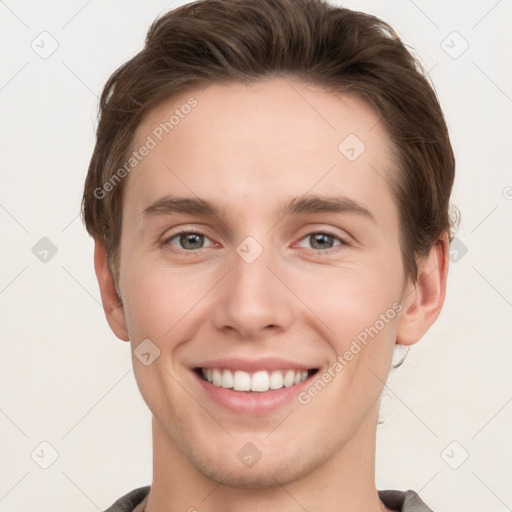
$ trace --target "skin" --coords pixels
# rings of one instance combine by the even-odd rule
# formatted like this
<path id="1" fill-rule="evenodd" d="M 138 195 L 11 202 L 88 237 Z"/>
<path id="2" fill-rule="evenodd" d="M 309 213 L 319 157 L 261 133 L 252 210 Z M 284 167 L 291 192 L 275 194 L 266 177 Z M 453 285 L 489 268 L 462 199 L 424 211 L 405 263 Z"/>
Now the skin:
<path id="1" fill-rule="evenodd" d="M 407 282 L 400 257 L 398 213 L 388 179 L 394 171 L 390 140 L 377 114 L 363 100 L 346 96 L 340 97 L 297 80 L 271 77 L 257 84 L 212 85 L 172 98 L 151 111 L 137 129 L 134 147 L 139 147 L 154 128 L 193 95 L 199 104 L 160 142 L 126 179 L 124 197 L 119 276 L 120 302 L 102 243 L 96 242 L 95 266 L 106 316 L 114 333 L 135 348 L 147 337 L 160 349 L 160 356 L 148 367 L 133 359 L 137 384 L 152 413 L 154 464 L 153 482 L 146 510 L 152 512 L 196 510 L 221 511 L 336 511 L 385 510 L 375 489 L 375 446 L 379 399 L 389 371 L 395 344 L 412 345 L 421 338 L 438 317 L 444 301 L 448 266 L 448 240 L 445 235 L 419 263 L 418 282 Z M 324 371 L 349 348 L 352 340 L 398 301 L 403 308 L 307 406 L 294 399 L 273 414 L 244 418 L 217 405 L 202 392 L 188 367 L 195 362 L 233 356 L 248 358 L 273 356 L 307 363 Z M 281 216 L 281 207 L 295 195 L 346 196 L 369 209 L 375 220 L 354 213 L 324 212 Z M 221 215 L 173 214 L 144 216 L 145 208 L 168 193 L 178 197 L 197 197 L 216 202 L 223 210 Z M 338 144 L 351 132 L 365 142 L 366 150 L 352 163 L 338 149 Z M 263 247 L 263 253 L 250 265 L 236 253 L 236 247 L 249 235 Z M 185 228 L 205 233 L 203 249 L 184 249 L 175 235 Z M 243 466 L 236 454 L 248 441 L 257 446 L 263 457 L 251 468 Z M 310 235 L 327 231 L 347 241 L 328 238 L 327 247 L 315 245 Z"/>

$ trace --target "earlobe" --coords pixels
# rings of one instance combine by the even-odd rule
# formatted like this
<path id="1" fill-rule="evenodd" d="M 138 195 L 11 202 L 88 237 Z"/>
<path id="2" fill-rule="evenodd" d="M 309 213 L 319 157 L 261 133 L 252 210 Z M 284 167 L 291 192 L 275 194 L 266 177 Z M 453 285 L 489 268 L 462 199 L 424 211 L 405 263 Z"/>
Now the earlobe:
<path id="1" fill-rule="evenodd" d="M 403 308 L 398 324 L 397 337 L 397 344 L 406 345 L 411 345 L 419 341 L 438 318 L 445 300 L 447 278 L 449 263 L 449 241 L 448 236 L 446 232 L 432 247 L 428 255 L 419 262 L 417 281 L 406 291 L 402 300 Z"/>
<path id="2" fill-rule="evenodd" d="M 129 339 L 123 305 L 117 293 L 114 278 L 108 264 L 106 249 L 104 243 L 99 240 L 95 240 L 94 260 L 95 270 L 100 290 L 103 307 L 108 324 L 116 336 L 123 341 L 129 341 Z"/>

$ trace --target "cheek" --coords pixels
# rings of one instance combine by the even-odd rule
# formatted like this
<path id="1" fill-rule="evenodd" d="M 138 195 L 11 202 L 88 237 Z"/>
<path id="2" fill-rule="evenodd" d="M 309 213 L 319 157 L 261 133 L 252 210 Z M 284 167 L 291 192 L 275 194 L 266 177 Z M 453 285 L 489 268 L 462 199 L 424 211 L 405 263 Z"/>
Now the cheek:
<path id="1" fill-rule="evenodd" d="M 186 410 L 186 399 L 183 395 L 183 391 L 173 376 L 177 376 L 173 360 L 180 344 L 188 341 L 193 334 L 196 311 L 194 307 L 203 294 L 202 287 L 190 286 L 189 280 L 185 278 L 183 272 L 162 268 L 141 259 L 141 264 L 135 264 L 130 268 L 126 265 L 125 290 L 126 297 L 125 311 L 134 359 L 134 372 L 137 383 L 143 397 L 151 410 L 178 416 L 180 410 Z M 147 365 L 137 359 L 137 352 L 141 353 L 140 345 L 145 347 L 144 352 L 149 352 L 152 361 Z M 167 394 L 174 397 L 172 403 L 168 403 L 162 393 L 165 389 Z"/>
<path id="2" fill-rule="evenodd" d="M 313 310 L 327 327 L 331 345 L 337 355 L 333 357 L 343 356 L 345 366 L 343 371 L 347 376 L 359 374 L 367 378 L 369 368 L 385 379 L 394 348 L 398 320 L 402 306 L 400 302 L 401 294 L 401 280 L 391 272 L 383 273 L 374 270 L 367 272 L 346 269 L 334 273 L 304 290 L 304 303 L 314 305 Z M 366 369 L 362 370 L 363 365 Z"/>
<path id="3" fill-rule="evenodd" d="M 343 422 L 348 410 L 354 417 L 363 417 L 381 394 L 383 383 L 387 380 L 395 344 L 397 325 L 401 309 L 399 287 L 381 276 L 379 281 L 374 277 L 353 274 L 342 279 L 325 282 L 329 287 L 327 292 L 319 288 L 310 291 L 309 303 L 317 305 L 315 311 L 330 330 L 328 340 L 333 350 L 333 356 L 329 366 L 318 379 L 325 377 L 329 382 L 326 392 L 322 391 L 318 406 L 336 403 L 340 405 L 339 409 L 333 410 L 329 409 L 329 414 L 338 415 Z"/>
<path id="4" fill-rule="evenodd" d="M 157 344 L 169 343 L 170 338 L 175 337 L 176 331 L 182 328 L 196 313 L 196 307 L 211 286 L 211 273 L 198 269 L 194 272 L 160 262 L 155 262 L 141 257 L 136 261 L 126 260 L 123 291 L 126 298 L 125 302 L 125 312 L 131 338 L 135 339 L 153 338 Z"/>
<path id="5" fill-rule="evenodd" d="M 393 268 L 384 273 L 374 269 L 353 268 L 333 269 L 325 274 L 302 284 L 300 289 L 306 303 L 311 304 L 321 319 L 325 321 L 334 332 L 351 332 L 356 327 L 362 328 L 373 323 L 399 300 L 401 296 L 401 280 L 394 276 Z"/>

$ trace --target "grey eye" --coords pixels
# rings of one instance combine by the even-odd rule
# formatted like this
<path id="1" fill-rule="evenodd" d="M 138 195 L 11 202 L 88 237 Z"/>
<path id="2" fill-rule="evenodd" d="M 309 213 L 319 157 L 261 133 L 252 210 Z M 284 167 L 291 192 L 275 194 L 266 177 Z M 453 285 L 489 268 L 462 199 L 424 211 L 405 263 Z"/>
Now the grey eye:
<path id="1" fill-rule="evenodd" d="M 204 247 L 214 245 L 209 238 L 205 235 L 199 232 L 194 232 L 190 231 L 188 232 L 184 231 L 174 235 L 165 242 L 176 248 L 189 251 L 200 249 Z"/>
<path id="2" fill-rule="evenodd" d="M 326 232 L 316 232 L 309 234 L 301 240 L 300 245 L 302 247 L 311 248 L 320 250 L 327 250 L 339 245 L 345 244 L 344 240 L 339 237 Z"/>

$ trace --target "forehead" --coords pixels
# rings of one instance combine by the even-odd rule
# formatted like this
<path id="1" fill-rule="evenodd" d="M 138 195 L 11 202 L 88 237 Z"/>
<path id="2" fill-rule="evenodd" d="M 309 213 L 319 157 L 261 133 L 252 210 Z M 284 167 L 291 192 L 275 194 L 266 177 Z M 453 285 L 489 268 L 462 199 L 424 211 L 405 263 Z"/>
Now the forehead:
<path id="1" fill-rule="evenodd" d="M 192 90 L 168 100 L 149 112 L 136 131 L 132 150 L 136 151 L 150 141 L 152 147 L 129 175 L 124 199 L 139 211 L 165 193 L 190 196 L 199 195 L 206 199 L 223 200 L 238 207 L 248 206 L 253 199 L 260 209 L 263 197 L 270 208 L 272 198 L 285 199 L 284 195 L 297 196 L 311 192 L 323 194 L 333 191 L 382 208 L 391 205 L 391 176 L 392 169 L 391 144 L 379 115 L 364 101 L 354 96 L 335 95 L 320 88 L 289 78 L 272 78 L 250 84 L 211 84 L 205 88 Z"/>

